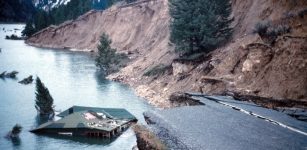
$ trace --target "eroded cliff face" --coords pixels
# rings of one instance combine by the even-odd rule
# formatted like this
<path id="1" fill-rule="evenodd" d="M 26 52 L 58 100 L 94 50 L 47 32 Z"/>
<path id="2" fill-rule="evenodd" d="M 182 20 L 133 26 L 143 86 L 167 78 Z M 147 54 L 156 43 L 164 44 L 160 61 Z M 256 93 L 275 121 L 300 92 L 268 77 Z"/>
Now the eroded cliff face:
<path id="1" fill-rule="evenodd" d="M 171 105 L 167 100 L 172 93 L 180 91 L 192 91 L 210 93 L 222 93 L 226 91 L 233 91 L 241 93 L 280 99 L 297 99 L 306 101 L 307 97 L 307 19 L 307 15 L 302 10 L 307 8 L 307 1 L 295 0 L 232 0 L 234 23 L 233 21 L 234 34 L 229 43 L 205 56 L 202 63 L 172 61 L 177 57 L 169 40 L 169 25 L 170 17 L 168 13 L 168 0 L 147 0 L 123 7 L 115 6 L 103 12 L 96 12 L 92 11 L 73 21 L 65 23 L 57 27 L 50 27 L 36 34 L 26 41 L 30 44 L 43 47 L 80 49 L 86 51 L 95 50 L 102 32 L 108 33 L 113 41 L 112 45 L 120 52 L 129 53 L 132 62 L 118 73 L 110 75 L 108 78 L 126 83 L 134 87 L 139 95 L 148 99 L 151 104 L 167 108 Z M 276 24 L 285 24 L 291 27 L 291 33 L 278 37 L 274 45 L 267 45 L 257 34 L 251 34 L 256 23 L 263 20 L 269 20 Z M 161 64 L 172 67 L 163 75 L 149 77 L 142 75 L 149 69 Z"/>
<path id="2" fill-rule="evenodd" d="M 37 33 L 26 41 L 29 44 L 43 47 L 58 48 L 66 48 L 84 51 L 96 50 L 99 39 L 103 32 L 107 33 L 113 41 L 112 46 L 121 51 L 129 50 L 132 51 L 141 51 L 144 49 L 148 51 L 153 48 L 160 47 L 167 48 L 167 40 L 169 36 L 168 19 L 169 21 L 168 9 L 166 0 L 146 0 L 133 5 L 121 6 L 116 5 L 105 11 L 91 11 L 73 21 L 68 21 L 58 26 L 51 26 Z"/>

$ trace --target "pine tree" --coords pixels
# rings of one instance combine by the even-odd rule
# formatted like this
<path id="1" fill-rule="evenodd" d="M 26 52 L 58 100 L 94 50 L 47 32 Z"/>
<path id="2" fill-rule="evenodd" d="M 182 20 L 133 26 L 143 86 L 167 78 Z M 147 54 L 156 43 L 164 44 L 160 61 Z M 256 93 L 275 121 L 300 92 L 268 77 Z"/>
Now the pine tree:
<path id="1" fill-rule="evenodd" d="M 22 36 L 27 36 L 28 37 L 34 34 L 35 32 L 35 30 L 31 21 L 28 21 L 26 24 L 25 28 L 22 32 Z"/>
<path id="2" fill-rule="evenodd" d="M 12 129 L 10 132 L 9 131 L 6 137 L 9 138 L 18 138 L 18 137 L 22 130 L 22 126 L 18 124 L 16 124 Z"/>
<path id="3" fill-rule="evenodd" d="M 112 42 L 108 35 L 104 33 L 103 33 L 100 38 L 100 42 L 97 48 L 98 50 L 98 55 L 95 60 L 96 60 L 96 66 L 104 70 L 107 74 L 110 67 L 111 65 L 116 63 L 118 62 L 116 54 L 116 49 L 111 48 L 111 46 L 110 46 Z"/>
<path id="4" fill-rule="evenodd" d="M 36 93 L 35 107 L 40 114 L 41 115 L 50 115 L 54 114 L 53 98 L 52 97 L 49 92 L 49 91 L 41 81 L 39 77 L 37 77 L 36 80 Z"/>
<path id="5" fill-rule="evenodd" d="M 180 52 L 187 55 L 200 52 L 208 52 L 218 47 L 222 43 L 228 39 L 232 33 L 232 29 L 230 27 L 230 23 L 234 20 L 229 18 L 231 13 L 231 3 L 227 0 L 192 0 L 194 1 L 186 0 L 169 0 L 170 8 L 170 14 L 172 18 L 171 23 L 171 40 L 176 46 L 176 51 Z"/>
<path id="6" fill-rule="evenodd" d="M 18 136 L 22 129 L 22 128 L 23 127 L 18 124 L 16 124 L 12 129 L 11 133 L 14 135 Z"/>

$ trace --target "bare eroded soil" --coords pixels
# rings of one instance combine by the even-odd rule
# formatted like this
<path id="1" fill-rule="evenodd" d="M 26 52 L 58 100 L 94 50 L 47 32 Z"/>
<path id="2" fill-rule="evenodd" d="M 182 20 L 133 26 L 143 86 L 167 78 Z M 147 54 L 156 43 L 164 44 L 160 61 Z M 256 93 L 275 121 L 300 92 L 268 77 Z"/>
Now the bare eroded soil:
<path id="1" fill-rule="evenodd" d="M 149 0 L 132 5 L 123 7 L 117 5 L 103 12 L 99 11 L 91 11 L 74 21 L 70 21 L 55 27 L 50 27 L 36 34 L 27 40 L 28 44 L 41 47 L 64 48 L 87 51 L 95 50 L 100 36 L 104 32 L 110 35 L 113 42 L 112 46 L 117 48 L 119 52 L 129 53 L 132 62 L 118 73 L 110 75 L 108 78 L 126 83 L 135 88 L 137 94 L 148 99 L 150 103 L 162 107 L 170 107 L 168 99 L 171 94 L 178 91 L 192 91 L 210 93 L 221 93 L 227 91 L 234 91 L 242 93 L 278 99 L 295 99 L 307 101 L 307 15 L 299 16 L 298 12 L 307 7 L 307 1 L 291 0 L 232 0 L 234 23 L 234 35 L 228 44 L 214 51 L 207 56 L 202 63 L 182 62 L 173 61 L 177 56 L 169 40 L 169 25 L 170 17 L 168 13 L 168 0 Z M 271 45 L 266 44 L 257 34 L 252 34 L 253 27 L 258 22 L 263 20 L 270 20 L 277 24 L 288 24 L 292 29 L 291 33 L 278 38 L 275 44 Z M 170 73 L 153 77 L 142 76 L 147 70 L 159 64 L 163 64 L 171 67 Z M 290 17 L 289 13 L 295 14 Z"/>

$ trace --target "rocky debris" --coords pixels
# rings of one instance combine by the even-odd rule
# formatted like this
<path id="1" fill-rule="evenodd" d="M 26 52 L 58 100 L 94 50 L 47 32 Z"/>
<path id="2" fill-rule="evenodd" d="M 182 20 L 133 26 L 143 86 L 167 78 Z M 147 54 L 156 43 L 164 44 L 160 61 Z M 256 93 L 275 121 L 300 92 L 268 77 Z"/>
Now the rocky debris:
<path id="1" fill-rule="evenodd" d="M 299 120 L 307 122 L 307 109 L 297 108 L 293 108 L 281 107 L 276 109 L 279 111 L 285 113 L 290 116 L 296 118 L 298 120 Z"/>
<path id="2" fill-rule="evenodd" d="M 237 100 L 244 101 L 251 101 L 256 104 L 260 105 L 264 107 L 272 109 L 276 109 L 279 107 L 288 108 L 295 107 L 307 109 L 307 101 L 304 101 L 292 99 L 277 99 L 264 97 L 253 95 L 245 94 L 237 92 L 231 91 L 227 91 L 222 94 L 222 95 L 231 96 L 235 99 Z"/>
<path id="3" fill-rule="evenodd" d="M 116 48 L 122 52 L 127 52 L 137 50 L 138 54 L 133 54 L 135 57 L 129 65 L 122 69 L 115 80 L 128 84 L 136 89 L 138 95 L 149 100 L 150 103 L 159 106 L 165 106 L 171 93 L 179 91 L 200 91 L 204 93 L 219 93 L 227 90 L 246 91 L 250 91 L 258 96 L 285 99 L 298 99 L 304 101 L 307 99 L 306 83 L 307 79 L 306 72 L 306 38 L 296 38 L 290 37 L 278 38 L 274 45 L 266 45 L 258 34 L 250 34 L 253 28 L 258 22 L 269 19 L 278 23 L 283 14 L 299 10 L 306 7 L 307 1 L 298 1 L 290 6 L 290 0 L 278 1 L 252 1 L 238 0 L 232 1 L 234 21 L 233 26 L 234 31 L 233 35 L 233 39 L 229 39 L 230 42 L 210 53 L 210 57 L 206 58 L 200 55 L 197 59 L 197 63 L 187 64 L 182 62 L 191 61 L 188 59 L 175 61 L 178 56 L 173 50 L 173 46 L 169 41 L 169 23 L 170 17 L 168 13 L 168 0 L 158 0 L 154 2 L 140 4 L 123 8 L 113 7 L 102 12 L 96 11 L 80 17 L 76 20 L 67 22 L 55 27 L 49 27 L 39 32 L 28 39 L 26 43 L 38 46 L 57 48 L 70 47 L 77 49 L 82 49 L 88 51 L 96 49 L 100 36 L 102 32 L 107 32 L 113 40 L 112 47 Z M 283 23 L 289 25 L 292 29 L 290 35 L 295 36 L 306 37 L 306 19 L 304 17 L 295 17 Z M 148 69 L 159 64 L 173 64 L 173 74 L 165 74 L 158 77 L 143 77 L 144 72 Z M 229 76 L 232 80 L 228 80 L 220 77 Z M 90 31 L 91 28 L 98 29 L 94 31 Z M 165 86 L 161 83 L 168 83 Z"/>
<path id="4" fill-rule="evenodd" d="M 135 125 L 134 124 L 133 129 L 136 135 L 137 141 L 137 148 L 140 150 L 165 150 L 167 149 L 165 145 L 157 138 L 155 134 L 150 131 L 144 126 L 139 125 Z"/>
<path id="5" fill-rule="evenodd" d="M 145 112 L 145 116 L 155 124 L 149 124 L 150 129 L 156 134 L 165 145 L 171 149 L 239 149 L 261 149 L 269 147 L 272 149 L 303 149 L 307 146 L 306 137 L 307 130 L 306 123 L 294 119 L 283 113 L 262 107 L 249 102 L 243 102 L 237 101 L 229 97 L 215 96 L 206 96 L 205 98 L 203 94 L 192 94 L 195 99 L 196 98 L 207 105 L 187 107 L 183 107 Z"/>
<path id="6" fill-rule="evenodd" d="M 17 83 L 24 84 L 29 84 L 33 82 L 33 77 L 31 74 L 29 77 L 25 78 L 22 80 Z"/>
<path id="7" fill-rule="evenodd" d="M 5 71 L 0 74 L 0 78 L 16 78 L 16 75 L 19 73 L 17 71 L 13 71 L 9 73 L 5 73 L 7 72 Z"/>
<path id="8" fill-rule="evenodd" d="M 173 93 L 170 97 L 169 100 L 170 100 L 173 107 L 190 106 L 200 105 L 204 105 L 204 103 L 202 103 L 198 100 L 191 98 L 189 95 L 182 92 L 175 92 L 177 93 Z"/>
<path id="9" fill-rule="evenodd" d="M 143 113 L 144 118 L 145 122 L 149 125 L 156 124 L 156 122 L 150 118 L 151 117 L 146 114 L 148 113 Z"/>
<path id="10" fill-rule="evenodd" d="M 135 88 L 135 90 L 136 94 L 146 99 L 151 104 L 155 106 L 163 108 L 167 108 L 171 107 L 170 101 L 167 101 L 168 97 L 167 93 L 167 89 L 164 89 L 164 91 L 163 95 L 159 93 L 158 93 L 153 89 L 146 85 L 140 85 Z"/>
<path id="11" fill-rule="evenodd" d="M 112 77 L 112 81 L 119 82 L 124 82 L 125 80 L 125 76 L 119 75 L 121 76 L 117 76 L 113 78 Z"/>
<path id="12" fill-rule="evenodd" d="M 220 77 L 216 77 L 206 76 L 202 76 L 201 78 L 201 82 L 209 84 L 210 83 L 211 84 L 215 84 L 221 82 L 222 82 L 226 83 L 227 81 Z"/>

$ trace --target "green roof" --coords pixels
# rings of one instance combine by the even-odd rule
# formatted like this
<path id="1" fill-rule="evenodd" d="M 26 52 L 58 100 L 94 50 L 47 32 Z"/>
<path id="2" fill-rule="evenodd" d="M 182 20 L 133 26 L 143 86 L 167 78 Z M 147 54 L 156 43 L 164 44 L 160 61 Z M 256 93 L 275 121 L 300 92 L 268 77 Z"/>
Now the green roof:
<path id="1" fill-rule="evenodd" d="M 62 117 L 68 116 L 69 114 L 69 109 L 73 109 L 74 114 L 76 112 L 85 111 L 92 110 L 90 111 L 105 113 L 109 118 L 120 119 L 125 119 L 134 120 L 137 118 L 134 116 L 129 112 L 125 109 L 121 108 L 104 108 L 92 107 L 76 106 L 72 106 L 72 107 L 64 111 L 57 115 L 57 116 Z"/>
<path id="2" fill-rule="evenodd" d="M 135 121 L 136 119 L 133 115 L 126 110 L 125 109 L 111 108 L 102 108 L 90 107 L 74 106 L 69 109 L 66 110 L 58 115 L 58 116 L 63 117 L 63 118 L 56 121 L 50 121 L 41 125 L 35 129 L 31 131 L 33 131 L 33 132 L 46 129 L 62 129 L 81 128 L 96 129 L 98 130 L 111 131 L 124 124 L 131 121 Z M 69 115 L 69 110 L 73 110 L 73 113 L 72 111 Z"/>

